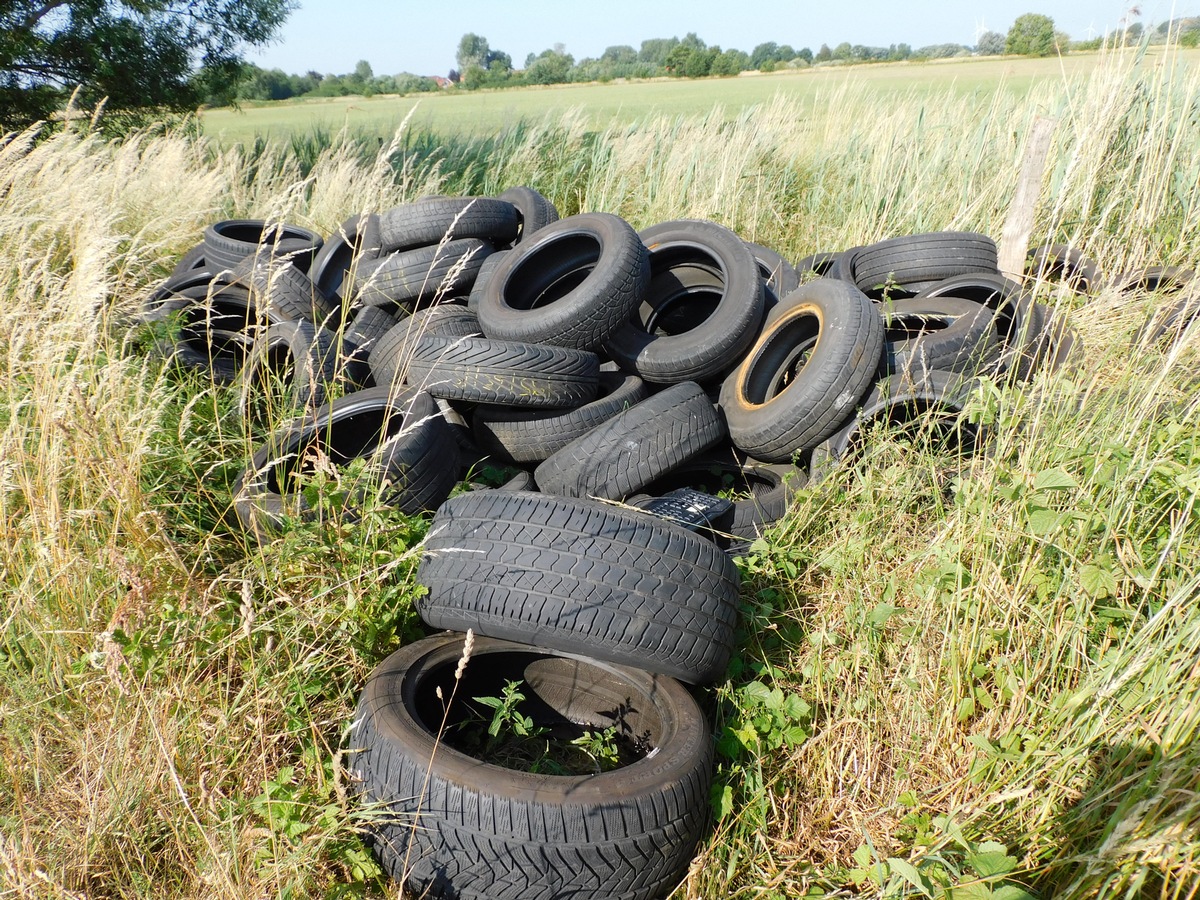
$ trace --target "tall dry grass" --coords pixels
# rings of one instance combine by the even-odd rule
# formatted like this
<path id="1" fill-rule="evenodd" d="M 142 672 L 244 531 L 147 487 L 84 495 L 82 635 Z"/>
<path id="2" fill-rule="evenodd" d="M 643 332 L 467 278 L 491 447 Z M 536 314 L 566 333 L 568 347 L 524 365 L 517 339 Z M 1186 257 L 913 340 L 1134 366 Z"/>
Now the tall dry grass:
<path id="1" fill-rule="evenodd" d="M 792 258 L 913 231 L 963 227 L 999 236 L 1034 116 L 1058 120 L 1034 236 L 1080 246 L 1111 273 L 1151 262 L 1198 266 L 1199 80 L 1166 59 L 1153 69 L 1130 52 L 1114 55 L 1093 76 L 1015 99 L 1004 94 L 877 99 L 846 86 L 803 106 L 780 100 L 737 117 L 657 118 L 618 132 L 588 133 L 580 116 L 520 125 L 486 142 L 456 143 L 405 133 L 364 163 L 362 147 L 336 140 L 303 163 L 282 149 L 226 150 L 173 133 L 146 133 L 115 144 L 85 133 L 7 135 L 0 154 L 0 886 L 13 897 L 239 897 L 389 894 L 354 834 L 362 819 L 344 771 L 345 729 L 365 673 L 413 630 L 410 567 L 422 525 L 381 511 L 362 522 L 303 527 L 262 548 L 244 539 L 229 515 L 229 486 L 259 437 L 237 417 L 235 392 L 163 369 L 121 322 L 211 221 L 233 216 L 284 219 L 328 232 L 345 217 L 434 193 L 493 192 L 525 182 L 546 192 L 564 213 L 606 209 L 642 226 L 673 218 L 714 218 Z M 1045 284 L 1038 293 L 1072 321 L 1086 349 L 1085 364 L 1022 389 L 989 385 L 975 411 L 995 432 L 992 452 L 951 473 L 939 458 L 886 437 L 863 465 L 805 493 L 777 533 L 746 562 L 745 638 L 736 673 L 714 698 L 724 739 L 718 782 L 731 799 L 678 897 L 1009 896 L 1021 885 L 1044 897 L 1191 897 L 1200 892 L 1197 566 L 1197 341 L 1131 350 L 1130 338 L 1158 297 L 1104 292 L 1085 301 Z M 758 682 L 803 700 L 786 713 L 806 738 L 776 742 L 746 686 Z M 979 859 L 1001 843 L 1013 869 L 989 884 Z"/>

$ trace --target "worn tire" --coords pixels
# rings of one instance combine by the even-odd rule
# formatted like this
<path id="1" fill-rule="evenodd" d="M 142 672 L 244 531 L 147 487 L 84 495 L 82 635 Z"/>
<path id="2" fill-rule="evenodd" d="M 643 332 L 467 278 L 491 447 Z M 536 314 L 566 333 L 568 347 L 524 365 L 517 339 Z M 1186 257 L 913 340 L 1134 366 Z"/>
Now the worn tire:
<path id="1" fill-rule="evenodd" d="M 505 244 L 516 238 L 519 224 L 518 212 L 514 205 L 504 200 L 485 197 L 429 197 L 385 211 L 379 217 L 379 232 L 383 253 L 390 253 L 471 238 L 486 240 L 494 245 Z"/>
<path id="2" fill-rule="evenodd" d="M 601 346 L 628 318 L 643 299 L 649 279 L 649 255 L 633 228 L 621 218 L 603 212 L 568 217 L 545 227 L 511 251 L 490 275 L 476 309 L 485 333 L 490 338 L 592 350 Z"/>
<path id="3" fill-rule="evenodd" d="M 338 352 L 336 335 L 307 321 L 278 322 L 269 326 L 261 339 L 256 342 L 239 374 L 241 415 L 247 420 L 268 421 L 282 410 L 271 410 L 265 399 L 274 377 L 286 382 L 287 395 L 283 408 L 291 412 L 319 407 L 325 403 L 327 394 L 339 383 L 348 380 Z"/>
<path id="4" fill-rule="evenodd" d="M 982 304 L 956 297 L 898 300 L 883 312 L 886 322 L 884 357 L 880 373 L 884 377 L 898 373 L 910 373 L 914 376 L 933 370 L 951 371 L 971 375 L 979 374 L 995 364 L 1000 348 L 992 310 Z"/>
<path id="5" fill-rule="evenodd" d="M 611 500 L 619 500 L 637 491 L 660 476 L 710 448 L 728 435 L 717 411 L 701 387 L 692 381 L 672 386 L 632 406 L 558 450 L 542 462 L 534 472 L 539 489 L 546 493 L 572 497 L 595 497 Z"/>
<path id="6" fill-rule="evenodd" d="M 572 349 L 477 338 L 422 335 L 413 343 L 408 365 L 408 381 L 443 399 L 537 408 L 578 406 L 593 400 L 598 392 L 599 361 L 593 353 Z"/>
<path id="7" fill-rule="evenodd" d="M 764 286 L 764 311 L 768 311 L 776 305 L 780 299 L 798 288 L 801 283 L 801 273 L 777 252 L 760 244 L 750 242 L 746 242 L 758 267 Z"/>
<path id="8" fill-rule="evenodd" d="M 378 384 L 398 383 L 400 374 L 406 371 L 416 341 L 423 335 L 440 335 L 450 337 L 482 337 L 477 317 L 464 307 L 452 304 L 440 304 L 401 318 L 379 339 L 369 355 L 369 363 L 373 377 Z"/>
<path id="9" fill-rule="evenodd" d="M 475 638 L 460 681 L 454 675 L 466 652 L 464 635 L 444 634 L 406 645 L 379 664 L 366 683 L 354 720 L 351 762 L 363 803 L 382 806 L 387 814 L 370 817 L 366 837 L 388 875 L 405 881 L 415 896 L 459 900 L 523 900 L 570 897 L 574 900 L 656 900 L 670 892 L 685 874 L 708 817 L 708 793 L 712 775 L 712 737 L 705 715 L 678 681 L 632 668 L 483 637 Z M 575 731 L 615 726 L 646 741 L 641 760 L 606 773 L 579 776 L 536 774 L 510 770 L 465 754 L 447 745 L 438 696 L 453 698 L 447 723 L 453 730 L 468 715 L 485 711 L 473 698 L 495 696 L 506 681 L 518 680 L 536 724 Z"/>
<path id="10" fill-rule="evenodd" d="M 676 677 L 691 683 L 707 683 L 722 677 L 733 649 L 739 586 L 738 570 L 711 541 L 675 524 L 588 499 L 519 492 L 480 492 L 452 497 L 437 512 L 427 537 L 417 579 L 428 591 L 416 601 L 417 611 L 428 625 L 535 644 Z"/>
<path id="11" fill-rule="evenodd" d="M 410 311 L 418 302 L 453 297 L 469 290 L 483 262 L 492 251 L 491 243 L 477 239 L 465 239 L 382 255 L 377 259 L 360 264 L 353 277 L 356 296 L 363 304 Z"/>
<path id="12" fill-rule="evenodd" d="M 322 238 L 314 232 L 295 225 L 283 223 L 269 223 L 264 220 L 237 219 L 220 221 L 207 226 L 203 238 L 207 268 L 214 273 L 227 269 L 231 269 L 248 256 L 268 256 L 289 259 L 301 272 L 307 272 L 323 243 Z"/>
<path id="13" fill-rule="evenodd" d="M 986 436 L 983 428 L 967 421 L 962 414 L 975 385 L 974 380 L 952 372 L 932 371 L 916 378 L 900 375 L 881 380 L 864 400 L 856 414 L 813 451 L 810 472 L 810 483 L 818 483 L 828 477 L 841 461 L 856 451 L 865 430 L 872 424 L 885 421 L 898 425 L 914 422 L 932 424 L 931 411 L 954 421 L 951 445 L 967 454 L 972 453 L 981 446 Z"/>
<path id="14" fill-rule="evenodd" d="M 874 293 L 880 284 L 893 283 L 903 290 L 919 291 L 929 283 L 964 274 L 998 273 L 997 250 L 994 240 L 980 233 L 943 231 L 897 237 L 859 248 L 851 261 L 854 283 L 865 293 Z"/>
<path id="15" fill-rule="evenodd" d="M 622 373 L 601 373 L 599 377 L 599 392 L 597 398 L 591 402 L 572 409 L 528 410 L 500 406 L 480 405 L 473 413 L 472 429 L 481 448 L 499 458 L 519 463 L 538 463 L 595 428 L 647 397 L 647 387 L 639 377 Z"/>
<path id="16" fill-rule="evenodd" d="M 872 386 L 882 357 L 885 327 L 881 314 L 862 292 L 840 280 L 818 279 L 804 285 L 783 300 L 740 366 L 726 379 L 719 398 L 734 445 L 754 458 L 776 463 L 789 462 L 796 453 L 810 448 L 831 435 Z"/>
<path id="17" fill-rule="evenodd" d="M 370 460 L 363 482 L 346 491 L 345 512 L 352 517 L 368 492 L 380 491 L 383 502 L 409 515 L 435 509 L 447 498 L 459 475 L 458 449 L 447 423 L 438 413 L 432 398 L 420 391 L 398 392 L 388 387 L 375 387 L 347 395 L 289 423 L 259 448 L 237 480 L 233 489 L 235 510 L 244 527 L 263 542 L 279 529 L 287 515 L 309 520 L 317 514 L 306 505 L 303 495 L 291 492 L 284 485 L 305 453 L 318 449 L 335 465 L 344 465 L 357 457 Z"/>
<path id="18" fill-rule="evenodd" d="M 496 198 L 513 204 L 517 211 L 519 220 L 519 231 L 512 244 L 517 245 L 527 240 L 538 230 L 560 220 L 559 212 L 552 202 L 539 192 L 526 186 L 517 186 L 504 191 Z"/>
<path id="19" fill-rule="evenodd" d="M 310 278 L 290 261 L 270 257 L 250 256 L 237 263 L 230 272 L 230 281 L 248 288 L 257 308 L 272 321 L 307 321 L 319 327 L 336 330 L 339 326 L 337 310 Z"/>
<path id="20" fill-rule="evenodd" d="M 627 371 L 636 373 L 649 382 L 665 384 L 719 379 L 733 366 L 756 336 L 765 312 L 764 283 L 750 248 L 735 233 L 713 222 L 685 220 L 662 223 L 639 233 L 649 251 L 650 281 L 640 308 L 606 343 L 607 353 Z"/>
<path id="21" fill-rule="evenodd" d="M 1046 244 L 1029 249 L 1026 262 L 1026 275 L 1035 279 L 1062 283 L 1077 294 L 1093 293 L 1100 285 L 1102 280 L 1098 266 L 1078 249 L 1065 244 Z"/>
<path id="22" fill-rule="evenodd" d="M 315 257 L 309 273 L 313 281 L 326 296 L 341 298 L 343 294 L 343 287 L 352 283 L 352 274 L 361 262 L 377 259 L 382 253 L 378 214 L 359 214 L 351 217 L 344 221 L 335 232 L 327 237 Z"/>

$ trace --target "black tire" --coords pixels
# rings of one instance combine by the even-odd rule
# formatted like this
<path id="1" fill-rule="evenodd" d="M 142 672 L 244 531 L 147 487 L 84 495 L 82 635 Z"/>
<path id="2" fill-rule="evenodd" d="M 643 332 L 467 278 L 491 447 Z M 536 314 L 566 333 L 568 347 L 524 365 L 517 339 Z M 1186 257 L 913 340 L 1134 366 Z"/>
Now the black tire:
<path id="1" fill-rule="evenodd" d="M 293 491 L 288 483 L 311 451 L 323 454 L 335 465 L 344 465 L 359 457 L 369 460 L 363 482 L 346 491 L 345 513 L 353 518 L 368 494 L 379 490 L 382 501 L 408 515 L 435 509 L 446 499 L 459 477 L 459 452 L 448 426 L 427 394 L 417 391 L 398 392 L 387 387 L 376 387 L 346 395 L 287 425 L 258 449 L 234 486 L 234 506 L 242 525 L 262 542 L 281 527 L 286 516 L 312 519 L 318 514 L 307 505 L 302 493 Z"/>
<path id="2" fill-rule="evenodd" d="M 377 307 L 359 307 L 354 313 L 353 319 L 342 330 L 342 346 L 346 359 L 346 366 L 350 379 L 361 388 L 374 384 L 369 365 L 369 354 L 381 337 L 395 325 L 395 319 L 389 312 Z"/>
<path id="3" fill-rule="evenodd" d="M 466 239 L 387 254 L 361 264 L 353 275 L 355 295 L 362 304 L 411 311 L 419 301 L 447 299 L 469 290 L 483 262 L 492 251 L 490 243 L 476 239 Z"/>
<path id="4" fill-rule="evenodd" d="M 496 490 L 511 492 L 523 491 L 521 492 L 538 492 L 537 486 L 532 473 L 525 470 L 521 470 Z"/>
<path id="5" fill-rule="evenodd" d="M 354 719 L 352 763 L 365 804 L 382 804 L 389 815 L 371 817 L 367 839 L 389 876 L 406 881 L 414 896 L 463 900 L 523 900 L 566 896 L 576 900 L 658 900 L 683 879 L 708 817 L 708 793 L 712 775 L 712 737 L 706 718 L 685 688 L 674 680 L 635 669 L 482 637 L 475 638 L 460 680 L 454 677 L 465 650 L 463 635 L 444 634 L 404 646 L 379 665 L 367 681 Z M 626 739 L 646 737 L 638 760 L 606 773 L 587 775 L 535 774 L 504 768 L 457 751 L 444 739 L 471 715 L 487 711 L 473 697 L 496 696 L 507 681 L 518 681 L 535 724 L 570 734 L 616 726 Z M 439 695 L 451 703 L 444 730 Z"/>
<path id="6" fill-rule="evenodd" d="M 880 285 L 893 284 L 903 290 L 918 291 L 929 283 L 960 275 L 998 272 L 997 249 L 994 240 L 980 233 L 947 231 L 897 237 L 860 248 L 853 258 L 851 266 L 855 284 L 865 293 L 871 294 L 880 290 Z"/>
<path id="7" fill-rule="evenodd" d="M 764 287 L 758 264 L 747 245 L 730 230 L 712 222 L 686 220 L 662 223 L 640 233 L 650 253 L 650 283 L 639 311 L 606 344 L 607 353 L 625 369 L 652 383 L 706 382 L 725 375 L 757 335 L 765 314 Z"/>
<path id="8" fill-rule="evenodd" d="M 1145 324 L 1134 337 L 1134 345 L 1153 344 L 1169 340 L 1173 343 L 1178 341 L 1196 321 L 1200 319 L 1200 293 L 1189 293 L 1173 298 L 1153 311 Z"/>
<path id="9" fill-rule="evenodd" d="M 309 322 L 279 322 L 268 327 L 263 337 L 256 342 L 239 374 L 240 394 L 240 407 L 243 418 L 260 423 L 277 420 L 282 412 L 289 418 L 322 405 L 333 387 L 348 380 L 338 352 L 336 335 Z M 280 381 L 286 392 L 281 402 L 273 405 L 271 395 Z"/>
<path id="10" fill-rule="evenodd" d="M 834 432 L 871 387 L 882 357 L 885 327 L 881 314 L 862 292 L 841 280 L 818 279 L 804 285 L 783 300 L 740 366 L 726 379 L 719 398 L 734 445 L 754 458 L 776 463 L 789 462 L 796 453 L 813 447 Z"/>
<path id="11" fill-rule="evenodd" d="M 998 375 L 1016 374 L 1022 380 L 1028 378 L 1034 364 L 1036 345 L 1045 326 L 1044 308 L 1039 308 L 1034 302 L 1032 295 L 1018 284 L 999 274 L 976 273 L 947 279 L 921 292 L 915 299 L 920 300 L 951 297 L 983 304 L 994 312 L 993 322 L 999 341 L 999 353 L 991 370 Z"/>
<path id="12" fill-rule="evenodd" d="M 1026 263 L 1026 275 L 1032 278 L 1051 282 L 1062 283 L 1077 294 L 1093 293 L 1101 284 L 1101 275 L 1097 265 L 1076 248 L 1061 244 L 1046 244 L 1030 249 Z"/>
<path id="13" fill-rule="evenodd" d="M 383 252 L 389 253 L 471 238 L 486 240 L 493 244 L 506 244 L 517 237 L 519 220 L 516 208 L 505 200 L 483 197 L 435 197 L 400 206 L 379 214 L 379 230 Z"/>
<path id="14" fill-rule="evenodd" d="M 775 306 L 780 299 L 798 288 L 801 283 L 801 273 L 777 252 L 758 243 L 746 242 L 758 267 L 764 286 L 764 310 L 769 310 Z"/>
<path id="15" fill-rule="evenodd" d="M 257 308 L 271 321 L 307 321 L 320 327 L 335 330 L 339 327 L 335 308 L 308 276 L 289 261 L 268 257 L 249 256 L 230 269 L 230 283 L 243 285 L 249 290 Z"/>
<path id="16" fill-rule="evenodd" d="M 884 377 L 898 373 L 908 373 L 915 377 L 932 370 L 952 371 L 969 375 L 979 374 L 995 365 L 1000 349 L 992 309 L 973 301 L 950 297 L 898 300 L 883 312 L 886 326 L 884 356 L 880 374 Z"/>
<path id="17" fill-rule="evenodd" d="M 1194 270 L 1173 266 L 1148 266 L 1142 269 L 1117 274 L 1108 281 L 1107 287 L 1122 293 L 1145 292 L 1152 293 L 1175 294 L 1187 287 L 1197 276 Z"/>
<path id="18" fill-rule="evenodd" d="M 159 326 L 170 320 L 178 323 L 178 330 L 155 337 L 153 351 L 175 365 L 207 375 L 217 384 L 231 384 L 235 382 L 257 339 L 268 323 L 260 316 L 248 291 L 219 277 L 215 279 L 207 271 L 197 270 L 169 279 L 146 299 L 139 321 Z"/>
<path id="19" fill-rule="evenodd" d="M 383 336 L 379 339 L 369 355 L 369 363 L 373 377 L 378 384 L 398 383 L 403 380 L 400 376 L 406 373 L 415 342 L 423 335 L 440 335 L 452 337 L 482 336 L 477 318 L 468 310 L 463 307 L 451 304 L 440 304 L 402 318 Z"/>
<path id="20" fill-rule="evenodd" d="M 594 353 L 572 349 L 477 338 L 423 335 L 413 343 L 407 370 L 408 382 L 444 399 L 536 408 L 577 406 L 594 400 L 598 390 L 599 363 Z"/>
<path id="21" fill-rule="evenodd" d="M 521 463 L 539 463 L 576 439 L 649 396 L 646 386 L 639 377 L 622 373 L 603 373 L 599 375 L 599 394 L 596 400 L 576 408 L 564 410 L 524 410 L 500 406 L 482 405 L 476 408 L 473 417 L 473 432 L 481 448 L 501 459 Z"/>
<path id="22" fill-rule="evenodd" d="M 919 378 L 899 376 L 881 380 L 864 400 L 857 414 L 813 451 L 810 472 L 810 483 L 816 484 L 827 478 L 844 459 L 860 451 L 864 434 L 871 425 L 885 423 L 926 428 L 942 427 L 943 450 L 964 455 L 972 454 L 981 447 L 986 437 L 986 430 L 968 421 L 962 414 L 975 385 L 975 380 L 950 372 L 932 371 Z"/>
<path id="23" fill-rule="evenodd" d="M 417 579 L 428 591 L 416 600 L 417 611 L 429 626 L 527 642 L 675 677 L 690 683 L 709 683 L 722 677 L 733 649 L 739 586 L 738 570 L 711 541 L 678 525 L 628 510 L 586 499 L 517 492 L 478 492 L 450 498 L 437 512 L 427 537 Z"/>
<path id="24" fill-rule="evenodd" d="M 493 274 L 511 251 L 506 249 L 497 251 L 488 255 L 480 267 L 467 298 L 467 308 L 478 315 L 478 308 Z"/>
<path id="25" fill-rule="evenodd" d="M 205 228 L 203 240 L 207 267 L 214 272 L 231 269 L 248 256 L 272 256 L 290 260 L 303 272 L 307 272 L 323 243 L 322 238 L 314 232 L 295 225 L 283 223 L 269 223 L 264 220 L 239 219 L 218 221 Z"/>
<path id="26" fill-rule="evenodd" d="M 643 493 L 656 498 L 679 488 L 690 488 L 713 495 L 732 490 L 739 496 L 733 502 L 732 509 L 714 523 L 714 530 L 726 536 L 750 541 L 762 536 L 764 530 L 783 517 L 795 492 L 806 484 L 807 479 L 802 471 L 792 465 L 773 465 L 735 459 L 732 453 L 710 453 L 689 461 L 644 487 Z"/>
<path id="27" fill-rule="evenodd" d="M 801 278 L 822 277 L 836 277 L 832 275 L 843 253 L 833 252 L 818 252 L 805 257 L 796 263 L 794 267 Z"/>
<path id="28" fill-rule="evenodd" d="M 559 212 L 550 200 L 534 189 L 524 186 L 517 186 L 506 190 L 498 195 L 498 199 L 512 203 L 517 211 L 520 224 L 518 234 L 512 243 L 515 245 L 527 240 L 538 230 L 560 220 Z"/>
<path id="29" fill-rule="evenodd" d="M 622 412 L 563 447 L 541 463 L 533 472 L 539 489 L 546 493 L 572 497 L 594 497 L 617 501 L 636 492 L 660 476 L 713 446 L 728 435 L 717 411 L 701 387 L 693 382 L 682 382 L 653 395 Z"/>
<path id="30" fill-rule="evenodd" d="M 379 217 L 375 214 L 362 214 L 350 217 L 341 224 L 336 232 L 327 237 L 314 259 L 310 272 L 311 279 L 327 297 L 341 297 L 348 278 L 359 263 L 376 259 L 381 255 L 382 247 L 379 231 Z"/>
<path id="31" fill-rule="evenodd" d="M 202 242 L 184 253 L 177 262 L 172 271 L 170 278 L 198 271 L 208 271 L 206 256 L 206 245 Z"/>
<path id="32" fill-rule="evenodd" d="M 489 277 L 476 309 L 485 333 L 490 338 L 593 350 L 601 346 L 628 318 L 644 297 L 649 277 L 648 253 L 633 228 L 621 218 L 603 212 L 572 216 L 545 227 L 510 251 Z"/>

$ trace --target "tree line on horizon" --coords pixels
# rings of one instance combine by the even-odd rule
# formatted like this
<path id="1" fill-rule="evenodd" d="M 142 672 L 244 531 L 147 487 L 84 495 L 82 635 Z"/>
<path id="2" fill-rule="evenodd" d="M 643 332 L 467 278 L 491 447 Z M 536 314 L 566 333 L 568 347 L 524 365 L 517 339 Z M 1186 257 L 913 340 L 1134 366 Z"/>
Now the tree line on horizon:
<path id="1" fill-rule="evenodd" d="M 456 66 L 444 77 L 408 73 L 376 76 L 367 60 L 360 60 L 352 73 L 337 75 L 309 71 L 302 75 L 250 65 L 236 92 L 237 100 L 265 101 L 295 98 L 434 92 L 449 85 L 461 90 L 570 83 L 604 82 L 672 76 L 691 78 L 731 76 L 748 71 L 768 72 L 817 66 L 1000 55 L 1047 56 L 1059 52 L 1099 50 L 1106 39 L 1073 40 L 1055 27 L 1052 17 L 1030 12 L 1017 18 L 1006 34 L 988 30 L 979 36 L 974 46 L 949 42 L 914 48 L 905 42 L 878 47 L 843 42 L 832 48 L 823 43 L 817 50 L 772 42 L 759 43 L 750 53 L 708 45 L 694 33 L 678 37 L 647 39 L 637 49 L 630 45 L 611 45 L 599 57 L 576 60 L 561 43 L 525 58 L 523 68 L 516 68 L 509 54 L 491 47 L 486 38 L 470 31 L 462 36 L 456 54 Z M 1129 44 L 1147 39 L 1149 43 L 1164 43 L 1172 33 L 1183 47 L 1200 44 L 1200 16 L 1163 22 L 1149 31 L 1136 21 L 1108 40 Z"/>

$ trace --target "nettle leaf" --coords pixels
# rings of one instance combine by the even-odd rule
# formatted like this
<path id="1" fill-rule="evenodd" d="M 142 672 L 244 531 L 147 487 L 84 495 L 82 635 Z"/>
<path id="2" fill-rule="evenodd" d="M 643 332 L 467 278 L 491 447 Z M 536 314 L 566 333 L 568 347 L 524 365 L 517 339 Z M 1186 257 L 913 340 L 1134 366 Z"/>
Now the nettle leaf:
<path id="1" fill-rule="evenodd" d="M 867 618 L 867 623 L 874 628 L 882 628 L 895 615 L 899 612 L 902 612 L 900 608 L 887 603 L 880 603 L 875 606 Z"/>
<path id="2" fill-rule="evenodd" d="M 768 686 L 761 682 L 756 681 L 745 685 L 741 690 L 743 695 L 746 699 L 763 705 L 767 705 L 771 696 L 771 690 Z"/>
<path id="3" fill-rule="evenodd" d="M 1094 599 L 1103 599 L 1115 595 L 1118 587 L 1115 576 L 1105 567 L 1086 563 L 1080 570 L 1080 583 L 1085 592 Z"/>
<path id="4" fill-rule="evenodd" d="M 979 846 L 976 852 L 967 854 L 966 862 L 980 877 L 994 877 L 1006 875 L 1014 871 L 1018 865 L 1018 861 L 1015 857 L 1008 855 L 1007 849 L 1004 845 L 994 842 L 985 842 Z"/>
<path id="5" fill-rule="evenodd" d="M 1042 507 L 1034 507 L 1030 509 L 1028 518 L 1031 531 L 1036 535 L 1045 535 L 1055 530 L 1060 520 L 1060 514 L 1053 510 Z"/>
<path id="6" fill-rule="evenodd" d="M 1020 887 L 1012 885 L 1007 885 L 995 888 L 992 893 L 993 900 L 1038 900 L 1036 895 Z"/>
<path id="7" fill-rule="evenodd" d="M 716 819 L 721 820 L 731 813 L 733 809 L 733 791 L 732 786 L 713 784 L 710 794 L 710 800 Z"/>
<path id="8" fill-rule="evenodd" d="M 1056 468 L 1042 471 L 1035 476 L 1034 483 L 1035 490 L 1044 491 L 1068 491 L 1078 489 L 1078 485 L 1074 478 L 1064 470 Z"/>

